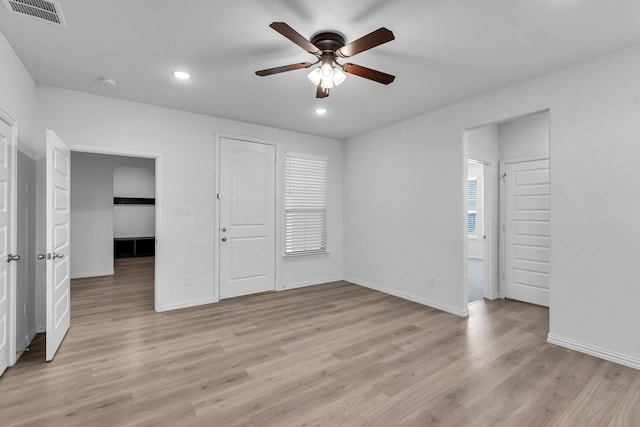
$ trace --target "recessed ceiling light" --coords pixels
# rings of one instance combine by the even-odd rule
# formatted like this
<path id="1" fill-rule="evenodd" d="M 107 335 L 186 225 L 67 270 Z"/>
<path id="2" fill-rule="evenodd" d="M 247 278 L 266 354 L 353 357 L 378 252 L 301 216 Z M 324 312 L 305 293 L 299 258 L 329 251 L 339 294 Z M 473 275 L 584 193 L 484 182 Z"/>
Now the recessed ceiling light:
<path id="1" fill-rule="evenodd" d="M 172 74 L 175 78 L 182 80 L 187 80 L 191 78 L 191 75 L 188 73 L 184 71 L 176 70 L 177 71 L 173 71 Z"/>
<path id="2" fill-rule="evenodd" d="M 325 115 L 327 113 L 327 109 L 325 108 L 316 108 L 315 112 L 319 115 Z"/>

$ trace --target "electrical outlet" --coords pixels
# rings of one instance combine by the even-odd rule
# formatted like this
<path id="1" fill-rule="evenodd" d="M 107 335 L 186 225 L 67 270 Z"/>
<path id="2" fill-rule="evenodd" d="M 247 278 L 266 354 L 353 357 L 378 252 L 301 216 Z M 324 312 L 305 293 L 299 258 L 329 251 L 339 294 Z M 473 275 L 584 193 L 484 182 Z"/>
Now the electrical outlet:
<path id="1" fill-rule="evenodd" d="M 192 285 L 192 276 L 188 275 L 186 275 L 184 281 L 184 286 L 188 286 L 187 287 Z"/>
<path id="2" fill-rule="evenodd" d="M 429 278 L 429 286 L 431 286 L 435 287 L 436 285 L 436 277 L 435 275 L 431 275 Z"/>

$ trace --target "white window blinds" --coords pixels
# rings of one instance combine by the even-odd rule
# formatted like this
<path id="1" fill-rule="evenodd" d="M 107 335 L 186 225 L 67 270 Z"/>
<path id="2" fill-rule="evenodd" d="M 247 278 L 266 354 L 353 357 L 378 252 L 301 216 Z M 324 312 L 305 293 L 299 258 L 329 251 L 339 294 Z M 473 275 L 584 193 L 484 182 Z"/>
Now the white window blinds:
<path id="1" fill-rule="evenodd" d="M 287 153 L 285 163 L 285 255 L 299 255 L 321 253 L 327 252 L 327 206 L 326 202 L 327 172 L 327 159 Z"/>
<path id="2" fill-rule="evenodd" d="M 468 179 L 467 196 L 467 233 L 469 237 L 477 237 L 477 227 L 476 223 L 477 211 L 477 179 Z"/>

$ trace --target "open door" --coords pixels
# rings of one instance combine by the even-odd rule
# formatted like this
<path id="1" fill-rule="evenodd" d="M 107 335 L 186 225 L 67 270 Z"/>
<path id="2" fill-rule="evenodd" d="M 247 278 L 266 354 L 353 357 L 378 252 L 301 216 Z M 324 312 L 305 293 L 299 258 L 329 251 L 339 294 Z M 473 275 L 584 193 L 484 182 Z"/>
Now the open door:
<path id="1" fill-rule="evenodd" d="M 12 309 L 15 304 L 15 265 L 9 261 L 17 261 L 20 257 L 11 253 L 12 249 L 15 244 L 14 234 L 15 226 L 15 198 L 13 197 L 15 189 L 15 182 L 14 178 L 16 153 L 15 126 L 5 121 L 5 117 L 0 109 L 0 376 L 7 367 L 15 362 L 15 348 L 11 343 L 15 343 L 15 337 L 12 333 L 12 328 L 15 328 L 15 314 Z"/>
<path id="2" fill-rule="evenodd" d="M 550 287 L 550 196 L 549 159 L 526 161 L 506 164 L 503 180 L 504 186 L 504 222 L 505 244 L 504 267 L 504 297 L 548 307 Z"/>
<path id="3" fill-rule="evenodd" d="M 69 260 L 70 248 L 70 148 L 52 131 L 47 129 L 46 138 L 46 264 L 46 361 L 52 361 L 70 325 L 70 264 Z"/>

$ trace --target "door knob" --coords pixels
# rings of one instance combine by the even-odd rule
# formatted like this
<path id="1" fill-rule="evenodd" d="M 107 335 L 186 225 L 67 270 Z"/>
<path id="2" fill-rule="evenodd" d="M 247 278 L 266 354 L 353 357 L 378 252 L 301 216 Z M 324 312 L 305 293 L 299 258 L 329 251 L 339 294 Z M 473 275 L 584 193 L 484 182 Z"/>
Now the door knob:
<path id="1" fill-rule="evenodd" d="M 18 255 L 8 254 L 7 258 L 7 262 L 16 261 L 20 260 L 20 255 Z"/>
<path id="2" fill-rule="evenodd" d="M 45 260 L 47 259 L 47 255 L 45 254 L 38 254 L 37 257 L 38 260 Z"/>
<path id="3" fill-rule="evenodd" d="M 226 232 L 227 230 L 226 226 L 225 228 L 224 226 L 221 230 L 222 232 Z"/>
<path id="4" fill-rule="evenodd" d="M 64 254 L 62 253 L 57 253 L 55 254 L 54 254 L 53 258 L 63 258 L 64 256 Z"/>
<path id="5" fill-rule="evenodd" d="M 226 242 L 227 238 L 226 237 L 222 237 L 221 240 L 222 242 Z"/>

